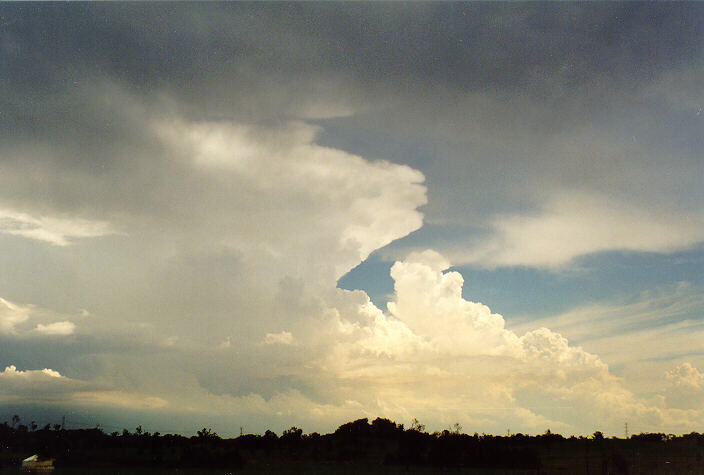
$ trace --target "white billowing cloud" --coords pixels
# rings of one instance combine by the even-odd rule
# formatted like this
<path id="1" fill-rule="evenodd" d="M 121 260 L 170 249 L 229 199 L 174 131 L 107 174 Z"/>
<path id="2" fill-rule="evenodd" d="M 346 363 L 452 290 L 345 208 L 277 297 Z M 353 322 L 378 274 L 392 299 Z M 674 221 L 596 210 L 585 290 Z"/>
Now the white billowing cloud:
<path id="1" fill-rule="evenodd" d="M 16 333 L 15 326 L 29 319 L 30 308 L 25 306 L 21 306 L 1 298 L 0 299 L 0 333 Z"/>
<path id="2" fill-rule="evenodd" d="M 47 335 L 69 335 L 73 334 L 76 326 L 75 324 L 69 321 L 62 321 L 48 324 L 38 324 L 34 331 Z"/>
<path id="3" fill-rule="evenodd" d="M 303 279 L 307 285 L 333 287 L 337 279 L 357 265 L 373 251 L 422 227 L 423 214 L 419 209 L 427 200 L 423 174 L 408 166 L 366 158 L 316 143 L 321 128 L 298 120 L 252 122 L 247 119 L 219 120 L 191 120 L 158 101 L 149 108 L 117 85 L 99 86 L 89 97 L 95 107 L 137 135 L 113 142 L 97 134 L 85 138 L 105 153 L 94 159 L 76 160 L 65 168 L 66 155 L 84 156 L 88 147 L 42 148 L 42 155 L 32 153 L 36 145 L 19 141 L 4 153 L 17 159 L 0 162 L 0 190 L 13 209 L 0 215 L 0 231 L 38 236 L 57 246 L 46 250 L 55 262 L 18 258 L 26 267 L 46 265 L 60 273 L 70 269 L 70 278 L 52 284 L 46 275 L 39 276 L 40 284 L 52 286 L 45 298 L 48 307 L 60 307 L 56 295 L 75 308 L 89 308 L 91 313 L 118 325 L 125 320 L 150 322 L 186 342 L 195 337 L 217 346 L 226 335 L 232 335 L 232 347 L 240 348 L 242 341 L 260 341 L 264 334 L 287 328 L 270 309 L 268 299 L 280 280 L 290 277 Z M 125 232 L 118 245 L 104 249 L 99 242 L 63 249 L 80 238 L 116 231 Z M 39 197 L 30 185 L 40 180 L 46 191 Z M 77 220 L 77 216 L 97 218 L 105 221 Z M 29 168 L 27 160 L 40 155 Z M 11 240 L 7 246 L 25 245 Z M 67 262 L 71 252 L 76 262 Z M 241 318 L 245 313 L 258 318 Z"/>
<path id="4" fill-rule="evenodd" d="M 421 253 L 412 254 L 407 261 L 395 263 L 391 270 L 391 275 L 395 282 L 395 299 L 387 305 L 390 313 L 403 322 L 415 333 L 436 343 L 445 351 L 466 354 L 478 354 L 503 353 L 508 346 L 516 344 L 517 338 L 512 333 L 504 331 L 504 320 L 500 315 L 492 314 L 489 308 L 484 305 L 464 300 L 461 296 L 463 277 L 457 272 L 442 273 L 450 264 L 432 250 Z"/>
<path id="5" fill-rule="evenodd" d="M 261 259 L 273 259 L 281 273 L 305 277 L 313 282 L 318 274 L 329 281 L 337 279 L 367 257 L 373 251 L 419 228 L 423 217 L 417 208 L 427 202 L 423 174 L 409 167 L 382 161 L 372 161 L 340 150 L 318 145 L 315 141 L 320 129 L 304 122 L 290 121 L 273 127 L 229 121 L 193 122 L 177 119 L 156 121 L 153 130 L 172 155 L 194 169 L 193 180 L 207 180 L 213 189 L 219 189 L 216 201 L 189 203 L 189 206 L 206 206 L 205 212 L 194 219 L 209 230 L 208 238 L 257 260 L 261 268 Z M 221 212 L 215 222 L 208 214 Z"/>
<path id="6" fill-rule="evenodd" d="M 365 334 L 357 343 L 360 348 L 377 356 L 403 356 L 407 357 L 420 350 L 427 349 L 430 344 L 415 334 L 403 321 L 384 315 L 382 311 L 369 302 L 359 307 L 359 312 L 370 324 Z"/>
<path id="7" fill-rule="evenodd" d="M 293 335 L 289 332 L 284 331 L 277 333 L 267 333 L 263 339 L 263 343 L 267 345 L 277 345 L 275 344 L 289 345 L 293 344 L 294 340 Z"/>
<path id="8" fill-rule="evenodd" d="M 109 223 L 102 221 L 96 221 L 77 218 L 69 218 L 46 216 L 36 216 L 8 209 L 0 209 L 0 233 L 19 236 L 42 241 L 58 246 L 67 246 L 76 238 L 88 238 L 104 236 L 115 232 Z"/>
<path id="9" fill-rule="evenodd" d="M 81 320 L 85 338 L 106 352 L 68 354 L 59 338 L 60 362 L 76 371 L 76 380 L 99 381 L 111 394 L 91 388 L 72 393 L 64 401 L 92 405 L 118 401 L 120 391 L 134 395 L 134 404 L 162 405 L 152 397 L 189 410 L 208 411 L 208 405 L 199 398 L 179 399 L 174 393 L 192 395 L 207 382 L 189 380 L 187 376 L 227 373 L 238 386 L 203 390 L 214 393 L 234 391 L 241 394 L 287 394 L 299 390 L 319 419 L 337 410 L 337 394 L 330 401 L 319 395 L 335 366 L 321 378 L 305 374 L 337 338 L 349 343 L 363 338 L 366 354 L 399 353 L 409 338 L 418 343 L 406 326 L 372 308 L 367 317 L 346 312 L 353 298 L 342 297 L 327 302 L 326 313 L 296 305 L 297 291 L 277 309 L 271 299 L 281 281 L 302 281 L 312 295 L 334 294 L 337 279 L 364 259 L 372 251 L 421 227 L 423 214 L 417 209 L 427 201 L 423 174 L 407 166 L 368 159 L 316 143 L 318 128 L 300 121 L 261 125 L 240 121 L 192 121 L 181 118 L 164 119 L 158 112 L 144 118 L 138 110 L 131 119 L 152 147 L 147 151 L 132 147 L 111 149 L 101 158 L 112 173 L 97 174 L 77 159 L 68 181 L 51 173 L 63 163 L 50 149 L 33 173 L 50 183 L 46 197 L 2 191 L 17 196 L 17 209 L 50 209 L 49 216 L 82 216 L 73 209 L 95 203 L 95 213 L 127 233 L 121 244 L 104 253 L 97 245 L 63 248 L 80 234 L 77 227 L 58 227 L 33 215 L 13 215 L 12 226 L 25 225 L 44 230 L 54 246 L 48 252 L 72 270 L 71 285 L 58 281 L 57 287 L 65 287 L 73 308 L 88 308 L 95 317 Z M 68 332 L 74 316 L 47 314 L 34 324 L 25 337 L 28 353 L 40 334 Z M 134 358 L 144 362 L 110 369 L 117 358 L 110 348 L 135 345 Z M 30 179 L 27 167 L 4 161 L 0 166 L 11 171 L 17 189 Z M 180 362 L 186 369 L 169 383 L 162 375 Z M 231 365 L 229 358 L 249 351 L 252 363 Z M 76 360 L 84 356 L 95 366 L 89 371 Z M 134 322 L 148 322 L 150 331 L 134 330 Z M 217 357 L 205 362 L 201 351 L 218 351 Z M 360 325 L 359 320 L 378 319 L 374 328 Z M 296 386 L 292 389 L 271 380 L 278 377 Z M 145 346 L 158 357 L 143 358 Z M 361 406 L 351 401 L 346 416 Z M 308 393 L 295 385 L 311 385 Z M 11 152 L 22 155 L 22 144 Z M 280 403 L 275 412 L 282 412 L 286 404 Z"/>
<path id="10" fill-rule="evenodd" d="M 542 432 L 546 430 L 588 434 L 597 429 L 619 434 L 623 418 L 638 422 L 639 430 L 677 431 L 696 420 L 704 422 L 704 411 L 684 414 L 680 408 L 666 404 L 675 394 L 664 390 L 659 398 L 642 399 L 627 388 L 622 379 L 613 375 L 601 358 L 569 342 L 564 336 L 543 326 L 520 335 L 506 328 L 502 317 L 481 304 L 468 301 L 462 297 L 462 277 L 456 272 L 448 272 L 449 262 L 435 251 L 424 251 L 394 264 L 392 271 L 396 289 L 387 314 L 375 306 L 363 292 L 339 290 L 321 294 L 298 289 L 299 300 L 284 299 L 306 318 L 290 319 L 290 330 L 269 333 L 250 350 L 218 339 L 210 349 L 171 347 L 168 360 L 191 364 L 196 351 L 212 351 L 219 380 L 231 373 L 237 391 L 230 391 L 228 383 L 213 388 L 189 369 L 178 370 L 150 361 L 140 377 L 131 377 L 129 391 L 143 407 L 167 407 L 195 414 L 225 414 L 238 420 L 268 421 L 260 428 L 299 425 L 325 431 L 355 417 L 387 417 L 406 423 L 416 416 L 434 431 L 459 421 L 465 428 L 496 432 L 511 426 L 513 431 Z M 124 361 L 115 363 L 115 371 L 122 375 L 130 360 L 127 354 Z M 679 379 L 700 381 L 686 370 Z M 248 351 L 247 364 L 240 362 L 241 351 Z M 106 394 L 101 400 L 106 404 L 118 404 Z"/>
<path id="11" fill-rule="evenodd" d="M 250 350 L 221 337 L 208 349 L 185 345 L 158 346 L 166 358 L 155 357 L 134 366 L 129 362 L 141 356 L 125 354 L 123 360 L 110 359 L 113 369 L 104 373 L 99 380 L 113 382 L 97 389 L 82 382 L 67 384 L 62 399 L 88 407 L 118 407 L 183 411 L 196 415 L 223 414 L 232 419 L 265 421 L 260 428 L 279 428 L 297 424 L 313 430 L 328 430 L 353 417 L 387 417 L 406 423 L 416 416 L 433 431 L 459 421 L 467 430 L 541 432 L 548 428 L 566 433 L 590 433 L 597 429 L 618 434 L 623 418 L 638 422 L 639 430 L 675 431 L 690 427 L 693 421 L 704 421 L 704 412 L 695 407 L 695 393 L 701 390 L 702 376 L 694 367 L 683 366 L 669 375 L 670 389 L 657 398 L 643 399 L 632 393 L 598 356 L 570 343 L 565 337 L 544 327 L 518 334 L 506 328 L 502 317 L 481 304 L 463 299 L 461 274 L 447 271 L 449 262 L 433 250 L 413 254 L 391 268 L 396 289 L 387 314 L 375 306 L 363 292 L 338 290 L 320 294 L 300 289 L 296 303 L 291 296 L 284 300 L 306 317 L 290 321 L 290 330 L 269 333 Z M 235 392 L 210 387 L 198 377 L 199 373 L 215 373 L 244 385 Z M 50 370 L 21 372 L 13 368 L 6 371 L 5 379 L 26 373 L 25 379 L 46 382 L 51 378 L 68 379 Z M 26 386 L 15 383 L 2 392 L 3 397 L 30 393 Z M 56 394 L 59 389 L 36 385 L 32 396 Z M 191 364 L 203 360 L 218 371 L 198 371 Z M 247 363 L 241 363 L 240 351 L 248 351 Z M 686 390 L 686 399 L 675 399 Z M 202 358 L 210 350 L 214 358 Z"/>
<path id="12" fill-rule="evenodd" d="M 58 400 L 63 396 L 85 386 L 85 383 L 67 378 L 57 371 L 47 368 L 40 370 L 18 370 L 15 365 L 8 365 L 0 374 L 0 400 L 22 400 L 26 402 L 53 400 Z"/>
<path id="13" fill-rule="evenodd" d="M 66 377 L 55 370 L 47 368 L 40 370 L 18 370 L 15 365 L 8 365 L 0 374 L 0 402 L 20 401 L 25 403 L 56 404 L 68 403 L 104 407 L 124 407 L 136 409 L 150 409 L 161 408 L 169 404 L 163 399 L 152 395 L 108 388 L 103 385 Z"/>
<path id="14" fill-rule="evenodd" d="M 31 335 L 30 328 L 26 328 L 19 332 L 17 326 L 28 321 L 30 317 L 34 320 L 46 320 L 50 318 L 55 318 L 59 315 L 45 309 L 37 307 L 33 305 L 22 305 L 0 298 L 0 335 L 1 333 L 23 336 L 27 336 Z M 48 323 L 37 323 L 33 330 L 34 333 L 45 335 L 70 335 L 74 333 L 76 326 L 72 321 L 65 320 Z"/>
<path id="15" fill-rule="evenodd" d="M 579 256 L 607 250 L 658 252 L 672 252 L 688 248 L 704 240 L 704 217 L 699 213 L 685 213 L 680 210 L 674 213 L 656 206 L 645 206 L 626 203 L 587 192 L 559 192 L 550 197 L 538 213 L 530 215 L 509 215 L 493 219 L 490 236 L 466 252 L 461 251 L 455 256 L 461 261 L 489 267 L 510 266 L 529 266 L 551 268 L 559 268 Z"/>
<path id="16" fill-rule="evenodd" d="M 623 384 L 634 393 L 649 393 L 666 391 L 667 382 L 663 378 L 663 374 L 671 369 L 673 361 L 682 363 L 688 361 L 698 364 L 704 363 L 701 354 L 701 343 L 704 339 L 704 328 L 697 316 L 704 307 L 704 297 L 699 286 L 684 282 L 643 293 L 635 299 L 629 298 L 580 306 L 557 315 L 539 318 L 527 317 L 519 321 L 511 320 L 511 329 L 517 333 L 527 332 L 539 325 L 547 327 L 569 339 L 572 344 L 579 345 L 592 354 L 597 354 L 619 376 L 623 378 Z"/>
<path id="17" fill-rule="evenodd" d="M 678 387 L 683 387 L 698 390 L 704 389 L 704 375 L 696 368 L 689 363 L 683 363 L 671 371 L 667 372 L 666 376 L 673 386 Z"/>
<path id="18" fill-rule="evenodd" d="M 222 344 L 222 335 L 208 348 L 169 347 L 167 360 L 152 358 L 140 365 L 130 365 L 132 355 L 111 363 L 116 377 L 107 372 L 103 378 L 124 378 L 125 368 L 131 368 L 128 391 L 138 400 L 195 414 L 225 414 L 238 420 L 268 421 L 257 429 L 301 424 L 310 430 L 329 430 L 350 418 L 383 416 L 407 423 L 415 416 L 434 430 L 459 422 L 469 430 L 503 431 L 507 426 L 516 431 L 541 432 L 547 429 L 589 434 L 597 425 L 614 418 L 613 411 L 640 411 L 655 419 L 620 383 L 598 357 L 568 343 L 562 336 L 543 327 L 520 336 L 505 328 L 503 319 L 485 306 L 462 298 L 462 278 L 457 272 L 446 272 L 449 262 L 435 251 L 424 251 L 394 265 L 395 295 L 388 314 L 376 307 L 363 292 L 337 289 L 322 293 L 301 289 L 284 300 L 306 318 L 288 319 L 290 326 L 286 331 L 270 332 L 251 349 L 238 344 Z M 231 376 L 234 382 L 212 385 L 196 374 L 218 373 L 218 381 Z M 190 369 L 194 363 L 210 365 L 208 370 Z M 88 400 L 89 396 L 74 395 L 71 401 Z M 202 358 L 210 350 L 214 358 Z M 107 394 L 102 400 L 112 405 Z M 249 356 L 242 362 L 242 351 Z"/>
<path id="19" fill-rule="evenodd" d="M 413 254 L 406 260 L 395 263 L 391 272 L 395 282 L 395 292 L 387 315 L 369 302 L 358 305 L 356 313 L 348 309 L 332 314 L 337 324 L 329 329 L 331 335 L 314 334 L 307 338 L 328 340 L 332 343 L 327 352 L 312 364 L 318 377 L 340 389 L 339 401 L 355 400 L 366 415 L 382 415 L 406 422 L 413 417 L 444 424 L 460 421 L 465 427 L 480 426 L 496 431 L 509 424 L 517 430 L 542 431 L 548 427 L 570 433 L 588 433 L 597 429 L 618 432 L 620 427 L 612 421 L 637 420 L 643 430 L 685 430 L 690 424 L 676 406 L 663 405 L 659 400 L 643 399 L 629 390 L 622 379 L 613 375 L 600 357 L 572 344 L 562 335 L 544 327 L 528 331 L 521 336 L 506 328 L 502 317 L 483 305 L 462 299 L 462 277 L 456 272 L 445 272 L 450 264 L 434 250 Z M 699 375 L 685 370 L 681 379 L 701 384 Z M 688 414 L 691 419 L 704 421 L 704 411 Z"/>
<path id="20" fill-rule="evenodd" d="M 695 409 L 704 411 L 704 374 L 689 362 L 685 362 L 680 364 L 676 367 L 666 372 L 665 377 L 668 382 L 668 386 L 665 392 L 665 397 L 669 406 L 684 409 Z"/>
<path id="21" fill-rule="evenodd" d="M 58 372 L 54 370 L 47 368 L 40 370 L 31 370 L 25 371 L 17 370 L 16 365 L 9 365 L 0 373 L 0 377 L 9 378 L 23 378 L 27 380 L 34 378 L 43 378 L 47 376 L 51 378 L 62 378 L 63 376 Z"/>
<path id="22" fill-rule="evenodd" d="M 324 380 L 341 392 L 332 399 L 342 401 L 357 401 L 363 414 L 379 415 L 407 421 L 414 417 L 447 425 L 459 420 L 466 427 L 481 425 L 498 431 L 507 424 L 525 431 L 541 431 L 547 428 L 572 432 L 589 432 L 594 424 L 578 414 L 600 414 L 600 422 L 613 416 L 612 407 L 624 411 L 646 411 L 597 356 L 569 344 L 566 338 L 546 328 L 537 329 L 520 336 L 505 328 L 504 319 L 485 306 L 462 298 L 462 277 L 456 272 L 443 272 L 450 264 L 434 250 L 411 255 L 407 260 L 394 264 L 391 273 L 395 283 L 394 299 L 389 305 L 389 314 L 385 314 L 367 300 L 351 310 L 338 305 L 339 312 L 327 310 L 335 324 L 324 329 L 320 327 L 302 338 L 330 342 L 326 351 L 306 365 L 314 370 L 314 375 L 295 373 L 310 384 Z"/>

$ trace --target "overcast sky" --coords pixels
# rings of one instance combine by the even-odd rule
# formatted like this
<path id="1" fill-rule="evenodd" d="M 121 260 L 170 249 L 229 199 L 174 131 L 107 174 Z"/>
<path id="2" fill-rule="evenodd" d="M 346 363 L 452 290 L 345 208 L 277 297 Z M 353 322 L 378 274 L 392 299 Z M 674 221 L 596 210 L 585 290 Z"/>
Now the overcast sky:
<path id="1" fill-rule="evenodd" d="M 110 431 L 142 424 L 146 430 L 189 434 L 206 425 L 222 435 L 301 427 L 307 432 L 331 430 L 352 419 L 386 417 L 407 425 L 415 417 L 435 431 L 459 422 L 465 431 L 585 434 L 623 435 L 623 429 L 680 433 L 701 429 L 704 417 L 704 5 L 691 3 L 307 3 L 0 4 L 0 420 L 15 414 L 53 424 L 63 413 L 74 427 L 100 425 Z"/>

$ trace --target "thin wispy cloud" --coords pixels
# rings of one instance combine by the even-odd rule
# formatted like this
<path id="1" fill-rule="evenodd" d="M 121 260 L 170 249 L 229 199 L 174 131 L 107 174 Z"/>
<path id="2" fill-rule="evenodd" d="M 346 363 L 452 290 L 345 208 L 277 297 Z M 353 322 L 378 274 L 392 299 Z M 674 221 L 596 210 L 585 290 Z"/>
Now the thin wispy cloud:
<path id="1" fill-rule="evenodd" d="M 8 234 L 46 242 L 53 245 L 62 246 L 69 245 L 73 240 L 83 238 L 93 238 L 115 233 L 108 222 L 92 221 L 80 219 L 70 219 L 40 216 L 34 217 L 26 213 L 22 213 L 5 209 L 0 211 L 0 233 Z"/>

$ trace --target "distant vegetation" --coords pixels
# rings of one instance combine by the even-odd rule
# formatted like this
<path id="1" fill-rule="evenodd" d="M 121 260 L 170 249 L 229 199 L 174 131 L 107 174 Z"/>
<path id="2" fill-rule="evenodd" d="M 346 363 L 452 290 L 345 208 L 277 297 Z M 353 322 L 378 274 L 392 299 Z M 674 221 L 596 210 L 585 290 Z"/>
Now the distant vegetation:
<path id="1" fill-rule="evenodd" d="M 678 436 L 655 433 L 632 435 L 629 439 L 606 438 L 598 431 L 591 437 L 565 437 L 547 430 L 544 434 L 532 436 L 520 434 L 508 436 L 465 434 L 458 424 L 441 432 L 427 433 L 423 425 L 416 421 L 408 429 L 387 419 L 378 418 L 370 422 L 365 418 L 344 424 L 331 434 L 304 434 L 302 429 L 295 427 L 285 430 L 280 436 L 269 430 L 262 435 L 244 435 L 230 439 L 223 439 L 210 429 L 204 427 L 191 437 L 146 432 L 141 428 L 108 434 L 100 429 L 63 430 L 59 424 L 40 428 L 33 422 L 26 424 L 16 415 L 12 421 L 0 423 L 0 467 L 18 467 L 21 460 L 35 453 L 48 458 L 55 458 L 57 467 L 91 468 L 112 467 L 214 468 L 233 469 L 259 467 L 263 470 L 273 466 L 333 464 L 372 466 L 424 467 L 435 468 L 526 470 L 536 473 L 704 473 L 704 434 L 694 433 Z"/>

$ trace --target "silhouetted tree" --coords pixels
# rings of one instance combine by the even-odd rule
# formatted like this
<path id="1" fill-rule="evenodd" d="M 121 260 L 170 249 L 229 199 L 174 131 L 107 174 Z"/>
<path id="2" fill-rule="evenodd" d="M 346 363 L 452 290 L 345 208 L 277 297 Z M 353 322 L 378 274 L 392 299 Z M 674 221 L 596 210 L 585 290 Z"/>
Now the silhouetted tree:
<path id="1" fill-rule="evenodd" d="M 296 440 L 301 439 L 303 431 L 299 428 L 292 426 L 291 428 L 284 430 L 282 434 L 281 439 L 290 440 Z"/>
<path id="2" fill-rule="evenodd" d="M 204 428 L 200 429 L 202 430 L 197 431 L 197 438 L 203 440 L 213 440 L 220 439 L 219 435 L 213 431 L 209 428 Z"/>
<path id="3" fill-rule="evenodd" d="M 371 422 L 371 426 L 372 432 L 378 436 L 388 436 L 403 431 L 403 425 L 398 425 L 388 419 L 378 418 Z"/>
<path id="4" fill-rule="evenodd" d="M 368 418 L 362 418 L 354 421 L 343 424 L 335 431 L 335 435 L 347 436 L 345 437 L 363 435 L 367 433 L 369 428 Z"/>
<path id="5" fill-rule="evenodd" d="M 410 429 L 419 432 L 424 432 L 425 430 L 425 425 L 420 423 L 418 419 L 417 418 L 413 418 Z"/>

